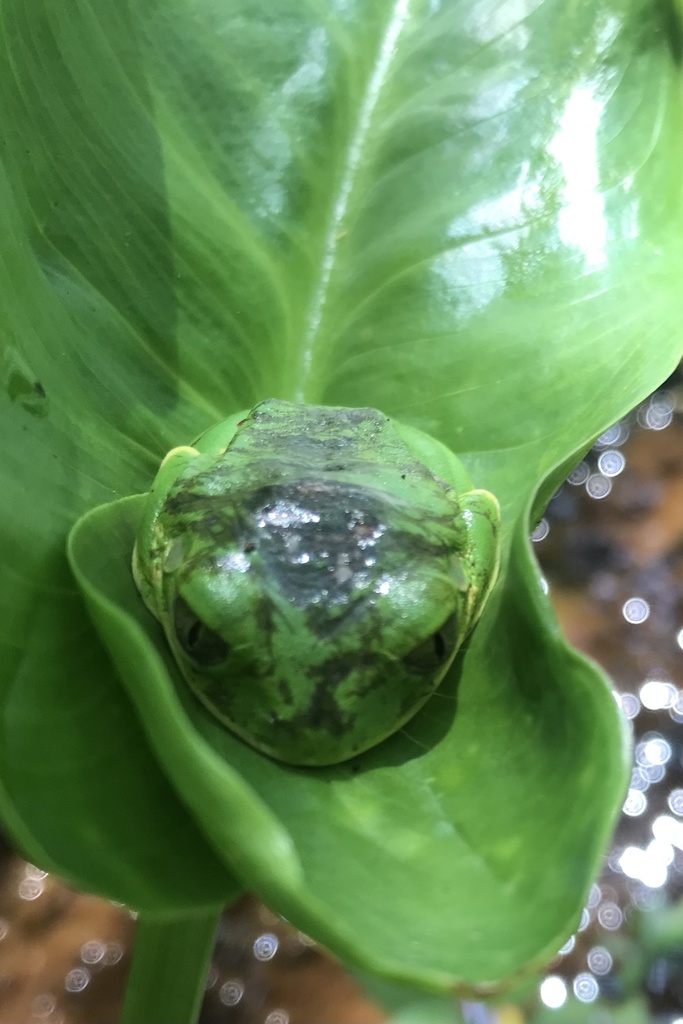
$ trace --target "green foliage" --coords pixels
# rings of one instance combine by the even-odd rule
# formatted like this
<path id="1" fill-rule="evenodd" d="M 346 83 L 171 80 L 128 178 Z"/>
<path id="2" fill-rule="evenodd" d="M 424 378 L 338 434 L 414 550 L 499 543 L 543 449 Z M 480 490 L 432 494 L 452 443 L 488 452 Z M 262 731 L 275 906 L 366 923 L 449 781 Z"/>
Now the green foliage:
<path id="1" fill-rule="evenodd" d="M 0 800 L 6 824 L 31 858 L 82 886 L 145 909 L 170 913 L 216 904 L 245 884 L 341 955 L 369 969 L 431 988 L 487 987 L 554 952 L 575 922 L 619 806 L 627 773 L 627 745 L 608 685 L 559 635 L 528 546 L 529 523 L 591 440 L 667 376 L 683 351 L 678 294 L 683 267 L 681 108 L 671 23 L 666 6 L 645 0 L 531 0 L 502 4 L 493 0 L 282 0 L 267 9 L 254 2 L 5 0 L 0 11 L 0 84 L 4 145 L 0 152 L 1 430 Z M 443 686 L 407 730 L 365 755 L 359 769 L 298 770 L 274 763 L 244 746 L 206 716 L 179 680 L 158 631 L 135 594 L 128 568 L 140 498 L 165 454 L 228 415 L 267 397 L 341 405 L 372 405 L 439 438 L 462 457 L 476 485 L 495 492 L 503 509 L 505 561 L 500 581 L 468 648 Z M 81 520 L 70 549 L 90 614 L 66 562 L 66 536 L 79 515 L 116 500 Z"/>

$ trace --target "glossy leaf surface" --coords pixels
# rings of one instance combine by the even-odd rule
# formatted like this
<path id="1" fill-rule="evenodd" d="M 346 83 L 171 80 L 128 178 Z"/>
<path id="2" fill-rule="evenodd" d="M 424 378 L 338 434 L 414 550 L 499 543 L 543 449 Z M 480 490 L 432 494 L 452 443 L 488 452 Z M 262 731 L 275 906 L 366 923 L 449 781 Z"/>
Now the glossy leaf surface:
<path id="1" fill-rule="evenodd" d="M 670 373 L 683 348 L 678 294 L 683 266 L 681 123 L 675 24 L 667 6 L 623 0 L 490 2 L 281 2 L 268 12 L 250 0 L 233 3 L 80 0 L 67 8 L 39 0 L 7 0 L 0 12 L 0 84 L 5 138 L 0 175 L 0 272 L 3 361 L 0 670 L 0 781 L 4 819 L 32 858 L 89 888 L 150 910 L 209 905 L 234 893 L 233 873 L 334 950 L 368 968 L 435 988 L 492 984 L 556 950 L 575 922 L 620 802 L 626 777 L 626 745 L 609 687 L 559 636 L 528 549 L 530 509 L 539 510 L 589 442 Z M 165 451 L 231 413 L 270 396 L 341 405 L 371 405 L 432 433 L 462 455 L 476 484 L 496 492 L 503 506 L 506 558 L 500 583 L 463 659 L 414 724 L 351 767 L 310 773 L 281 767 L 247 749 L 200 711 L 175 676 L 153 623 L 138 603 L 126 568 L 139 502 L 113 503 L 79 523 L 71 555 L 106 648 L 89 619 L 64 554 L 69 527 L 88 509 L 146 490 Z"/>

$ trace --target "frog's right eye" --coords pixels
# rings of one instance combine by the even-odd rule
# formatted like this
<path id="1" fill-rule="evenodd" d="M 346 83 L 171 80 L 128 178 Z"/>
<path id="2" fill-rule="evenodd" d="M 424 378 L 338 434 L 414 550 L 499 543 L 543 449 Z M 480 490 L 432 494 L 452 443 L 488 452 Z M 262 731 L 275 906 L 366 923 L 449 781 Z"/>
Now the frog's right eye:
<path id="1" fill-rule="evenodd" d="M 437 631 L 421 643 L 403 658 L 403 662 L 409 670 L 421 673 L 431 673 L 437 670 L 451 659 L 456 648 L 458 629 L 458 614 L 455 610 L 446 619 Z"/>
<path id="2" fill-rule="evenodd" d="M 187 656 L 199 667 L 210 667 L 218 664 L 225 660 L 230 650 L 229 646 L 224 639 L 201 620 L 190 606 L 182 597 L 178 596 L 175 600 L 173 607 L 173 620 L 176 637 L 180 646 Z"/>

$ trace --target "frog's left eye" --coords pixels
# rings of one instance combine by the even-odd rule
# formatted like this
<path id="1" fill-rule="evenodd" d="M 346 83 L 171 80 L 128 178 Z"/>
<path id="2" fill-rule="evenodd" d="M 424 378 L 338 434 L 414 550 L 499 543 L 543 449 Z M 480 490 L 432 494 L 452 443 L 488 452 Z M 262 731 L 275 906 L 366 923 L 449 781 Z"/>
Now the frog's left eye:
<path id="1" fill-rule="evenodd" d="M 409 670 L 426 673 L 434 671 L 446 664 L 453 654 L 458 634 L 458 617 L 457 612 L 453 612 L 429 638 L 422 642 L 403 658 L 403 663 Z"/>
<path id="2" fill-rule="evenodd" d="M 180 647 L 195 664 L 202 667 L 211 667 L 225 660 L 229 652 L 229 646 L 221 636 L 204 623 L 185 600 L 179 596 L 175 600 L 173 607 L 173 619 L 175 633 Z"/>

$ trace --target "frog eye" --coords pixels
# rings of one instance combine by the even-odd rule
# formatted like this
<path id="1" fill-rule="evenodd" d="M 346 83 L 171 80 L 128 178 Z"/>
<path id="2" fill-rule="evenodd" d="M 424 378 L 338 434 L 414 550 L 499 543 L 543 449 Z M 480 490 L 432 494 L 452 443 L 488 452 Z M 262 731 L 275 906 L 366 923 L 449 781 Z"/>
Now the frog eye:
<path id="1" fill-rule="evenodd" d="M 180 647 L 195 664 L 202 667 L 209 667 L 223 662 L 229 653 L 229 646 L 221 636 L 205 624 L 182 597 L 176 597 L 173 608 L 173 618 L 175 633 Z"/>
<path id="2" fill-rule="evenodd" d="M 458 635 L 458 613 L 454 611 L 445 620 L 439 628 L 428 638 L 415 647 L 410 653 L 403 658 L 404 665 L 411 670 L 423 673 L 433 672 L 447 663 L 453 655 Z"/>

